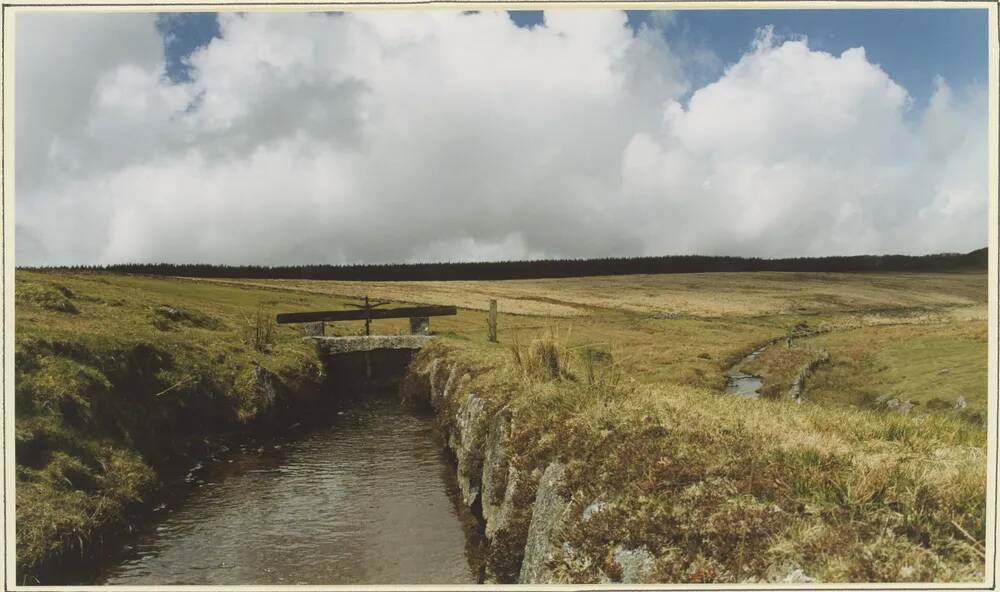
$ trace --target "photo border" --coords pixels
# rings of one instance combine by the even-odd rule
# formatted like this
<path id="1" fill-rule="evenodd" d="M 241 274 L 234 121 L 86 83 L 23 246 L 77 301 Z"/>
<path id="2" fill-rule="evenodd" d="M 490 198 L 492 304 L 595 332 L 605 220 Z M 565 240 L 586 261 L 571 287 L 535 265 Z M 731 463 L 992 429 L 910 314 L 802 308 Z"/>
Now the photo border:
<path id="1" fill-rule="evenodd" d="M 288 590 L 533 590 L 541 588 L 548 590 L 901 590 L 995 590 L 997 569 L 997 478 L 998 368 L 1000 361 L 997 339 L 1000 315 L 998 273 L 998 171 L 1000 167 L 1000 134 L 998 130 L 998 60 L 1000 56 L 997 3 L 974 0 L 728 0 L 673 0 L 531 1 L 484 0 L 473 2 L 458 0 L 316 1 L 290 0 L 270 1 L 223 0 L 210 2 L 160 0 L 155 2 L 106 1 L 98 2 L 49 0 L 17 1 L 3 1 L 0 19 L 0 46 L 2 107 L 0 166 L 3 175 L 0 220 L 0 241 L 3 247 L 3 307 L 0 324 L 3 328 L 3 360 L 0 371 L 3 388 L 2 411 L 4 536 L 0 538 L 0 550 L 5 557 L 0 566 L 4 590 L 57 590 L 220 590 L 245 591 Z M 988 224 L 988 316 L 987 527 L 992 536 L 987 538 L 985 580 L 981 583 L 903 584 L 819 584 L 808 586 L 789 584 L 706 584 L 454 585 L 347 585 L 107 586 L 21 586 L 12 580 L 15 574 L 14 543 L 14 379 L 12 370 L 14 353 L 14 257 L 15 235 L 14 172 L 14 55 L 16 14 L 34 12 L 294 12 L 412 10 L 732 10 L 961 9 L 987 9 L 988 45 Z"/>

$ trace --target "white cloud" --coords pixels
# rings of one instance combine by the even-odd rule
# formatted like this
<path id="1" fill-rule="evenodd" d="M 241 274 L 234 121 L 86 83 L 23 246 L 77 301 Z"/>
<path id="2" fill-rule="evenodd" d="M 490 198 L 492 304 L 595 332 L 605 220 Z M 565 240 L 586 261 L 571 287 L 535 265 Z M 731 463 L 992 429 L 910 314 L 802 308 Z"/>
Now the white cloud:
<path id="1" fill-rule="evenodd" d="M 623 12 L 549 11 L 544 28 L 518 29 L 504 13 L 428 13 L 278 14 L 220 15 L 221 38 L 191 55 L 191 83 L 174 84 L 164 77 L 162 51 L 152 16 L 85 18 L 41 14 L 18 22 L 17 256 L 20 264 L 170 260 L 239 263 L 366 262 L 689 253 L 779 255 L 968 250 L 986 244 L 985 95 L 981 92 L 953 92 L 943 80 L 923 117 L 906 117 L 910 96 L 858 48 L 836 56 L 810 50 L 805 40 L 780 41 L 762 31 L 749 53 L 712 83 L 696 90 L 685 107 L 678 102 L 690 89 L 683 56 L 674 52 L 657 28 L 628 29 Z M 88 51 L 67 53 L 50 36 L 24 35 L 28 26 L 73 39 Z M 59 68 L 45 65 L 59 53 Z"/>
<path id="2" fill-rule="evenodd" d="M 851 49 L 838 56 L 810 50 L 804 41 L 788 41 L 776 46 L 768 31 L 762 31 L 750 52 L 714 83 L 695 91 L 686 110 L 675 103 L 666 110 L 662 132 L 638 134 L 626 151 L 623 165 L 625 194 L 637 210 L 650 211 L 661 205 L 663 215 L 649 217 L 648 236 L 666 219 L 670 231 L 643 243 L 650 252 L 682 251 L 780 256 L 893 252 L 914 253 L 978 248 L 986 243 L 986 181 L 985 96 L 978 92 L 957 101 L 941 80 L 930 108 L 914 126 L 905 116 L 911 103 L 907 92 L 866 59 L 863 49 Z"/>
<path id="3" fill-rule="evenodd" d="M 117 67 L 131 67 L 154 72 L 162 59 L 162 48 L 152 15 L 135 15 L 63 14 L 22 13 L 16 16 L 16 151 L 16 174 L 19 192 L 24 199 L 32 199 L 32 192 L 44 185 L 49 185 L 90 172 L 105 151 L 114 148 L 106 144 L 107 138 L 93 136 L 87 127 L 96 88 L 102 75 Z"/>

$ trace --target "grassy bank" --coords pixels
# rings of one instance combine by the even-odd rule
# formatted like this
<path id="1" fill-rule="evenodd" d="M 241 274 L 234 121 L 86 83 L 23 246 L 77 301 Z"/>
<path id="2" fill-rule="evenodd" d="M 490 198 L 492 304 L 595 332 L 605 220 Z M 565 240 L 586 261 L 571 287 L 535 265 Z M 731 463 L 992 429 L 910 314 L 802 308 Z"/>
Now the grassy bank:
<path id="1" fill-rule="evenodd" d="M 610 357 L 598 362 L 572 353 L 557 342 L 542 339 L 520 347 L 517 356 L 505 351 L 487 357 L 459 349 L 426 350 L 418 363 L 435 358 L 458 364 L 461 380 L 446 416 L 454 415 L 469 392 L 485 399 L 492 413 L 507 406 L 512 412 L 513 465 L 533 490 L 546 466 L 555 460 L 568 466 L 564 494 L 570 501 L 568 524 L 554 543 L 565 551 L 553 558 L 556 581 L 597 583 L 622 577 L 612 550 L 616 547 L 647 550 L 655 559 L 647 581 L 672 582 L 779 581 L 797 570 L 816 580 L 831 582 L 904 581 L 979 581 L 983 576 L 986 466 L 985 433 L 973 423 L 945 415 L 906 415 L 841 406 L 799 405 L 787 400 L 745 400 L 682 384 L 653 386 L 634 381 Z M 532 497 L 516 499 L 514 516 L 489 557 L 492 569 L 508 582 L 516 577 L 517 555 L 527 536 Z"/>
<path id="2" fill-rule="evenodd" d="M 83 554 L 111 527 L 122 525 L 130 508 L 158 486 L 156 467 L 181 457 L 207 453 L 217 435 L 279 416 L 282 407 L 315 391 L 322 372 L 313 352 L 292 330 L 268 325 L 269 294 L 239 289 L 192 285 L 169 281 L 82 274 L 71 276 L 18 272 L 16 277 L 15 426 L 18 566 L 26 570 L 66 553 Z M 295 303 L 311 306 L 334 306 L 339 303 L 329 298 L 305 297 Z"/>
<path id="3" fill-rule="evenodd" d="M 421 354 L 418 364 L 440 356 L 463 367 L 462 396 L 475 391 L 494 411 L 507 405 L 514 411 L 515 465 L 534 481 L 553 458 L 568 464 L 566 494 L 577 517 L 565 540 L 577 554 L 556 560 L 559 579 L 593 582 L 617 570 L 607 550 L 618 544 L 647 549 L 657 557 L 652 579 L 662 581 L 736 581 L 780 578 L 794 566 L 823 581 L 974 580 L 982 578 L 985 502 L 986 274 L 710 274 L 490 282 L 379 283 L 260 280 L 191 280 L 80 273 L 17 272 L 16 283 L 17 562 L 24 566 L 84 544 L 156 486 L 156 464 L 204 445 L 206 436 L 270 417 L 276 400 L 259 378 L 258 365 L 277 376 L 286 396 L 308 392 L 321 376 L 316 359 L 294 329 L 258 323 L 279 311 L 337 309 L 361 294 L 401 302 L 460 305 L 459 315 L 432 319 L 440 344 Z M 828 350 L 832 359 L 807 381 L 807 404 L 795 405 L 782 398 L 748 401 L 722 397 L 725 369 L 756 346 L 802 324 L 828 332 L 799 342 L 794 349 L 774 347 L 758 363 L 766 385 L 785 385 L 812 350 Z M 525 498 L 504 539 L 513 545 L 492 550 L 496 570 L 510 572 L 532 499 Z M 484 307 L 500 298 L 500 344 L 486 343 Z M 909 414 L 865 404 L 884 393 L 919 403 Z M 377 333 L 405 332 L 404 320 L 375 322 Z M 583 511 L 597 500 L 603 510 L 584 522 Z M 357 333 L 359 323 L 333 326 L 334 333 Z"/>

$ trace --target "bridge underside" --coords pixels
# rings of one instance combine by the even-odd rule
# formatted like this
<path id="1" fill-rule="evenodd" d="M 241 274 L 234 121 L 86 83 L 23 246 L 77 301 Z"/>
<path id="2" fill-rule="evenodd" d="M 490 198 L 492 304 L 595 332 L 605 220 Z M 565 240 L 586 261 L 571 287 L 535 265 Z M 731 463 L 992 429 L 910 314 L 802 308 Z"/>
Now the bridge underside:
<path id="1" fill-rule="evenodd" d="M 339 397 L 349 398 L 365 394 L 393 394 L 398 392 L 399 384 L 413 355 L 421 348 L 429 343 L 432 337 L 419 335 L 376 335 L 378 336 L 306 337 L 316 345 L 317 352 L 325 367 L 329 390 Z"/>

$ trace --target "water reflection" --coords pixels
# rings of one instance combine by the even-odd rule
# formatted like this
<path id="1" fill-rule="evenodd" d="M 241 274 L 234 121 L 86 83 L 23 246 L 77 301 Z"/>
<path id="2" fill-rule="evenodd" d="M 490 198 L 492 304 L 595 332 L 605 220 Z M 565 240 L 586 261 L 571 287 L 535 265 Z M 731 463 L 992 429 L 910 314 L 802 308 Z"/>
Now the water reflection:
<path id="1" fill-rule="evenodd" d="M 250 452 L 207 464 L 191 485 L 200 489 L 176 508 L 163 507 L 148 527 L 131 541 L 127 558 L 110 568 L 94 583 L 111 584 L 402 584 L 473 583 L 477 581 L 475 525 L 467 511 L 456 503 L 456 487 L 429 418 L 414 416 L 391 403 L 374 401 L 337 416 L 332 426 L 310 432 L 295 440 L 271 444 Z"/>

